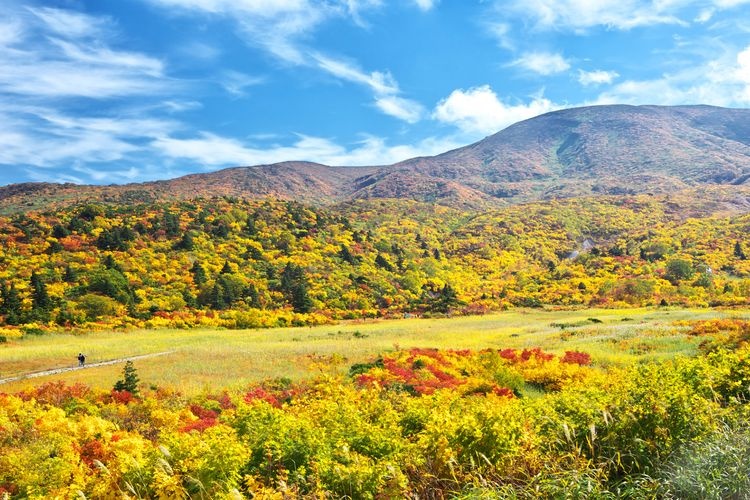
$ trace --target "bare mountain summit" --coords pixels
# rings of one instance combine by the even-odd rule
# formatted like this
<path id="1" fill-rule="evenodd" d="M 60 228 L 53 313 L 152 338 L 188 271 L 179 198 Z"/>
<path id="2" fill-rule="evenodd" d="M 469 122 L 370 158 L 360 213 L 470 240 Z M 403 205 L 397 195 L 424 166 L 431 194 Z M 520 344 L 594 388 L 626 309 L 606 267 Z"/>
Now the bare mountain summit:
<path id="1" fill-rule="evenodd" d="M 199 196 L 275 197 L 319 204 L 359 198 L 403 198 L 473 206 L 595 194 L 666 193 L 706 185 L 750 185 L 750 110 L 700 106 L 677 106 L 673 107 L 612 105 L 568 109 L 550 113 L 517 123 L 474 144 L 432 157 L 414 158 L 394 165 L 374 167 L 333 167 L 305 162 L 289 162 L 253 167 L 239 167 L 158 182 L 114 186 L 88 186 L 37 184 L 21 184 L 0 188 L 0 202 L 6 205 L 30 204 L 30 196 L 45 204 L 95 198 L 116 202 L 173 198 L 189 199 Z"/>

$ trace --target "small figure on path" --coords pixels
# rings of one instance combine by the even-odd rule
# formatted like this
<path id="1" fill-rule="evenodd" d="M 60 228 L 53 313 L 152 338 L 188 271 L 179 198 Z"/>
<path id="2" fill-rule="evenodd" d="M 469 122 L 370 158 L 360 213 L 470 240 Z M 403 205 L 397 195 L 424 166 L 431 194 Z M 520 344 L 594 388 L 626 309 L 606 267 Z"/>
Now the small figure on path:
<path id="1" fill-rule="evenodd" d="M 81 353 L 79 353 L 77 357 L 79 363 L 78 367 L 83 367 L 85 363 L 85 356 Z"/>

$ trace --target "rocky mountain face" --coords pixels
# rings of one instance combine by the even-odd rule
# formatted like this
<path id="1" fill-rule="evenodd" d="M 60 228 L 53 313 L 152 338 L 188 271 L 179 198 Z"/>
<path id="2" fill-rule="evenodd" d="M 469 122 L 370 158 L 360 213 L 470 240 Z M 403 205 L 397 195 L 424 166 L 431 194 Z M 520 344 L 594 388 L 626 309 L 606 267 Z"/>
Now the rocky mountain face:
<path id="1" fill-rule="evenodd" d="M 361 198 L 403 198 L 457 205 L 474 206 L 505 204 L 541 199 L 604 194 L 669 193 L 707 185 L 750 185 L 750 110 L 721 108 L 709 106 L 640 106 L 610 105 L 568 109 L 545 114 L 513 125 L 476 143 L 432 157 L 419 157 L 388 166 L 358 167 L 333 167 L 307 162 L 286 162 L 270 165 L 231 168 L 211 173 L 191 175 L 171 180 L 116 186 L 87 186 L 43 184 L 18 184 L 0 188 L 0 204 L 27 205 L 94 199 L 116 202 L 149 201 L 169 198 L 188 199 L 197 197 L 232 196 L 247 198 L 272 197 L 321 204 Z"/>

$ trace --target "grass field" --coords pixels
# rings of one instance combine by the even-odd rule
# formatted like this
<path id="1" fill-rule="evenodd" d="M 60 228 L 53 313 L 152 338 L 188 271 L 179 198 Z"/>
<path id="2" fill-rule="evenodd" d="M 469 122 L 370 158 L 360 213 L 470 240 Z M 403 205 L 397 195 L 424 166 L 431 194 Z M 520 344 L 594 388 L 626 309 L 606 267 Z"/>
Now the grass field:
<path id="1" fill-rule="evenodd" d="M 380 353 L 400 348 L 425 347 L 464 349 L 541 347 L 556 354 L 569 350 L 588 351 L 597 365 L 625 364 L 643 360 L 662 359 L 695 352 L 699 340 L 682 334 L 674 324 L 678 320 L 729 317 L 750 318 L 750 311 L 653 309 L 605 310 L 590 309 L 573 311 L 516 310 L 492 315 L 438 319 L 411 319 L 359 322 L 308 328 L 288 328 L 269 330 L 142 330 L 127 332 L 105 332 L 82 335 L 50 335 L 11 340 L 0 346 L 0 379 L 55 368 L 75 366 L 77 352 L 85 352 L 90 363 L 133 356 L 174 351 L 166 355 L 138 360 L 135 364 L 141 380 L 147 384 L 174 387 L 188 394 L 238 388 L 266 378 L 286 377 L 296 380 L 323 372 L 344 373 L 351 364 L 370 359 Z M 110 388 L 120 376 L 123 365 L 115 364 L 8 383 L 0 386 L 0 391 L 10 393 L 51 380 L 65 380 L 69 383 L 82 382 L 95 387 Z"/>

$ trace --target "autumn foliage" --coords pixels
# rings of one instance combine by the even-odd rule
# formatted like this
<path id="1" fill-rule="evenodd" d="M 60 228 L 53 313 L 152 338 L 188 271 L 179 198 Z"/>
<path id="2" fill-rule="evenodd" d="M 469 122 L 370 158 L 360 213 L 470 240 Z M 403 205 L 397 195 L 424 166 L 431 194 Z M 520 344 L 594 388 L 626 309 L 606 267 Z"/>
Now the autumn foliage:
<path id="1" fill-rule="evenodd" d="M 317 324 L 347 319 L 415 315 L 476 314 L 513 307 L 670 305 L 713 306 L 747 305 L 750 295 L 749 216 L 714 217 L 698 206 L 685 213 L 676 212 L 670 200 L 644 196 L 557 200 L 476 212 L 400 200 L 356 201 L 322 209 L 285 201 L 242 201 L 230 198 L 135 205 L 82 204 L 45 212 L 0 216 L 0 320 L 10 328 L 71 329 L 190 327 L 248 328 Z"/>
<path id="2" fill-rule="evenodd" d="M 123 397 L 77 385 L 49 383 L 16 395 L 0 394 L 0 492 L 11 498 L 121 497 L 126 498 L 270 498 L 299 497 L 403 498 L 442 498 L 468 494 L 472 497 L 563 497 L 577 490 L 585 497 L 608 497 L 624 493 L 636 497 L 672 497 L 676 486 L 669 481 L 670 459 L 686 447 L 716 439 L 722 430 L 747 414 L 750 382 L 750 350 L 719 350 L 693 358 L 621 368 L 598 368 L 587 353 L 571 351 L 559 356 L 537 349 L 440 350 L 417 348 L 391 352 L 351 367 L 349 378 L 327 377 L 295 384 L 285 380 L 272 380 L 244 389 L 188 398 L 174 392 L 140 387 L 140 396 Z"/>

